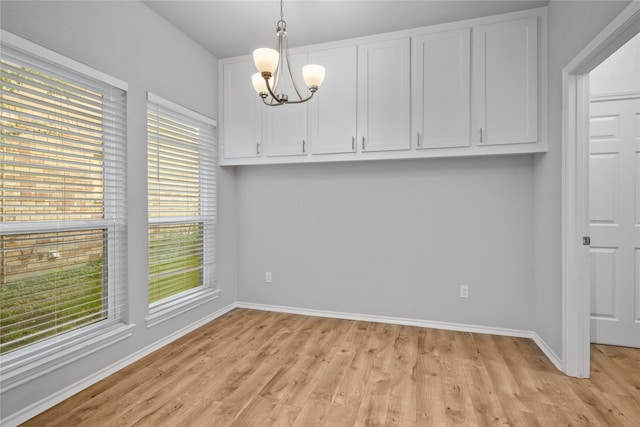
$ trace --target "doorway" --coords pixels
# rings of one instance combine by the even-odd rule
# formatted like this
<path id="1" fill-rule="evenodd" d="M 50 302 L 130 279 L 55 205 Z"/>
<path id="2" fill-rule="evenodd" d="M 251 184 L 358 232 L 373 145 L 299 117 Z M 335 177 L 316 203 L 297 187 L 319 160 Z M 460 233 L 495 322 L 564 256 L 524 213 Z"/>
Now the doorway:
<path id="1" fill-rule="evenodd" d="M 568 375 L 583 378 L 590 377 L 590 318 L 591 306 L 590 265 L 589 261 L 590 253 L 589 242 L 585 239 L 590 232 L 589 209 L 589 144 L 585 143 L 589 138 L 589 73 L 613 53 L 640 32 L 640 2 L 632 2 L 575 58 L 563 69 L 563 131 L 562 146 L 563 150 L 562 175 L 562 280 L 563 332 L 562 336 L 563 350 L 563 371 Z"/>
<path id="2" fill-rule="evenodd" d="M 589 187 L 590 285 L 590 336 L 593 343 L 640 348 L 640 101 L 640 35 L 639 33 L 589 73 L 590 114 L 589 153 Z"/>

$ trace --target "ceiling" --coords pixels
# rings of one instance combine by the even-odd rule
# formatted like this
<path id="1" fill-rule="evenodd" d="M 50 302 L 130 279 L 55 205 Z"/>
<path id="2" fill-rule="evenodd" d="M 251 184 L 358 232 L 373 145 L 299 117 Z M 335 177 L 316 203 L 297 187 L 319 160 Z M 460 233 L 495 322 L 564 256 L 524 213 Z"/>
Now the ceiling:
<path id="1" fill-rule="evenodd" d="M 288 38 L 291 47 L 345 39 L 442 23 L 539 7 L 548 5 L 548 1 L 521 0 L 503 0 L 426 0 L 286 0 L 284 4 L 284 18 L 287 23 Z M 247 54 L 259 47 L 275 47 L 276 40 L 275 29 L 280 16 L 279 0 L 142 0 L 146 5 L 218 58 L 223 58 Z"/>

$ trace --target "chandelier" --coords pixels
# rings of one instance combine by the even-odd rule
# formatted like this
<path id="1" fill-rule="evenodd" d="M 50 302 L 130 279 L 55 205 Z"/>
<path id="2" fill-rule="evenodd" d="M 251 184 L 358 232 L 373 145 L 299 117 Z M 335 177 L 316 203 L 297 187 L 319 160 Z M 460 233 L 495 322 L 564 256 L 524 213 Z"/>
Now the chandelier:
<path id="1" fill-rule="evenodd" d="M 256 68 L 259 72 L 252 75 L 253 86 L 265 104 L 271 106 L 277 106 L 287 104 L 296 104 L 305 102 L 312 98 L 324 80 L 325 68 L 320 65 L 312 64 L 307 65 L 302 68 L 303 78 L 310 93 L 307 97 L 303 96 L 297 86 L 292 73 L 286 27 L 286 23 L 283 18 L 283 0 L 280 0 L 280 19 L 277 23 L 277 35 L 278 39 L 277 50 L 266 48 L 261 48 L 254 50 L 253 57 Z M 284 77 L 286 71 L 288 73 L 297 97 L 290 100 L 288 95 L 284 93 L 277 94 L 280 77 Z"/>

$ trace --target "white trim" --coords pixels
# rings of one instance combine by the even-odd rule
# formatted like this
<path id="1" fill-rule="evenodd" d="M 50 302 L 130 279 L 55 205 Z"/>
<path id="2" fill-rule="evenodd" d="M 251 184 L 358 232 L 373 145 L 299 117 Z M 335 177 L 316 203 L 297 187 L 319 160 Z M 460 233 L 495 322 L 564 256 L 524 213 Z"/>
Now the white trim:
<path id="1" fill-rule="evenodd" d="M 563 362 L 561 358 L 557 355 L 555 353 L 547 343 L 534 331 L 532 339 L 549 360 L 550 360 L 559 371 L 563 371 Z"/>
<path id="2" fill-rule="evenodd" d="M 57 220 L 53 221 L 29 222 L 2 223 L 2 234 L 5 235 L 43 233 L 70 231 L 77 231 L 101 229 L 105 229 L 112 228 L 116 222 L 112 219 L 96 219 L 94 220 L 75 220 L 61 221 Z"/>
<path id="3" fill-rule="evenodd" d="M 635 1 L 630 4 L 563 69 L 562 109 L 563 111 L 562 144 L 562 291 L 563 323 L 562 328 L 563 370 L 567 375 L 584 378 L 590 376 L 590 291 L 588 287 L 589 273 L 589 248 L 582 245 L 581 240 L 588 232 L 588 152 L 583 142 L 588 134 L 589 108 L 588 73 L 611 54 L 640 31 L 640 2 Z"/>
<path id="4" fill-rule="evenodd" d="M 13 48 L 39 57 L 48 61 L 83 74 L 108 84 L 124 91 L 128 91 L 128 84 L 125 82 L 93 68 L 39 45 L 18 36 L 5 30 L 0 29 L 0 39 L 2 43 Z"/>
<path id="5" fill-rule="evenodd" d="M 309 316 L 333 318 L 358 321 L 382 323 L 402 325 L 454 331 L 486 334 L 527 338 L 533 338 L 533 332 L 524 330 L 491 327 L 485 326 L 426 320 L 363 314 L 301 308 L 242 302 L 237 302 L 235 307 L 250 309 L 295 314 Z"/>
<path id="6" fill-rule="evenodd" d="M 640 91 L 631 91 L 629 92 L 624 92 L 614 93 L 595 95 L 590 95 L 590 102 L 596 102 L 620 101 L 640 98 Z"/>
<path id="7" fill-rule="evenodd" d="M 196 292 L 187 292 L 179 294 L 179 298 L 170 298 L 150 307 L 150 313 L 145 319 L 146 327 L 150 328 L 191 310 L 199 306 L 214 300 L 218 298 L 222 289 L 203 288 L 198 288 Z"/>
<path id="8" fill-rule="evenodd" d="M 0 424 L 6 427 L 12 427 L 20 424 L 63 401 L 68 398 L 144 357 L 196 329 L 229 312 L 235 308 L 235 304 L 232 303 L 205 317 L 173 333 L 103 369 L 73 384 L 46 398 L 34 403 L 2 420 Z"/>
<path id="9" fill-rule="evenodd" d="M 538 346 L 545 355 L 554 365 L 557 369 L 561 370 L 561 360 L 542 339 L 538 334 L 532 331 L 504 328 L 436 321 L 361 314 L 321 310 L 300 308 L 243 302 L 236 302 L 236 308 L 242 308 L 311 316 L 391 324 L 411 326 L 446 330 L 481 334 L 496 335 L 532 339 Z"/>
<path id="10" fill-rule="evenodd" d="M 171 217 L 166 216 L 158 217 L 148 217 L 148 226 L 159 225 L 183 224 L 185 223 L 202 223 L 204 215 L 198 216 Z"/>
<path id="11" fill-rule="evenodd" d="M 153 103 L 169 109 L 184 115 L 193 119 L 201 121 L 210 125 L 217 128 L 217 124 L 216 120 L 208 117 L 202 114 L 173 102 L 163 98 L 150 92 L 147 92 L 147 99 L 149 103 Z"/>
<path id="12" fill-rule="evenodd" d="M 562 227 L 563 231 L 562 271 L 563 331 L 563 370 L 567 375 L 588 379 L 590 371 L 589 347 L 590 325 L 588 321 L 579 321 L 586 311 L 588 320 L 590 298 L 588 283 L 588 262 L 589 248 L 582 245 L 582 237 L 588 235 L 587 202 L 588 195 L 585 191 L 585 185 L 588 174 L 588 162 L 585 161 L 584 144 L 579 143 L 589 131 L 583 128 L 589 124 L 583 119 L 584 115 L 588 116 L 588 97 L 585 98 L 585 90 L 588 90 L 588 75 L 571 76 L 563 75 L 563 84 L 567 98 L 563 103 L 563 141 L 573 141 L 563 145 Z M 585 99 L 587 111 L 583 111 Z"/>
<path id="13" fill-rule="evenodd" d="M 3 362 L 2 371 L 2 380 L 0 384 L 0 395 L 14 388 L 60 368 L 132 336 L 135 324 L 120 324 L 109 330 L 99 329 L 90 339 L 84 334 L 63 346 L 57 345 L 52 349 L 35 353 L 31 350 L 28 357 L 20 357 L 11 363 Z"/>

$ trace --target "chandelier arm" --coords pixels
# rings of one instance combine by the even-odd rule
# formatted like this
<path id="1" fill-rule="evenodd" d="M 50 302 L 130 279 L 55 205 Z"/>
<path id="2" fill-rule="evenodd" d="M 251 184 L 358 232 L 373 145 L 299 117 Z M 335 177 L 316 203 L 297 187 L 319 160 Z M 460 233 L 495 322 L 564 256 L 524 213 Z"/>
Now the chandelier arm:
<path id="1" fill-rule="evenodd" d="M 282 69 L 283 53 L 283 44 L 282 39 L 287 36 L 279 35 L 278 38 L 278 49 L 279 57 L 278 64 L 273 74 L 273 78 L 274 84 L 272 89 L 269 81 L 272 75 L 263 75 L 269 95 L 272 97 L 271 102 L 266 104 L 272 106 L 277 106 L 285 104 L 286 102 L 281 101 L 279 97 L 276 94 L 277 89 Z M 263 102 L 267 102 L 263 100 Z"/>
<path id="2" fill-rule="evenodd" d="M 299 101 L 286 101 L 282 103 L 284 104 L 300 104 L 305 102 L 309 100 L 314 96 L 315 92 L 312 92 L 310 96 L 306 98 L 298 100 Z M 281 103 L 280 105 L 282 105 Z"/>
<path id="3" fill-rule="evenodd" d="M 270 76 L 268 77 L 263 77 L 265 80 L 266 86 L 269 93 L 272 98 L 272 100 L 275 100 L 277 104 L 278 106 L 279 105 L 283 104 L 274 92 L 269 83 Z M 267 105 L 276 105 L 271 103 Z"/>
<path id="4" fill-rule="evenodd" d="M 273 74 L 274 79 L 273 82 L 274 83 L 273 88 L 273 92 L 277 92 L 279 81 L 280 83 L 280 76 L 282 68 L 283 55 L 282 36 L 278 35 L 278 43 L 277 47 L 278 53 L 278 63 L 275 70 Z"/>
<path id="5" fill-rule="evenodd" d="M 299 89 L 297 85 L 291 69 L 291 63 L 288 43 L 288 39 L 285 34 L 284 39 L 287 65 L 288 70 L 290 79 L 292 83 L 294 89 L 297 95 L 299 100 L 302 102 L 303 97 L 301 94 Z M 292 102 L 290 103 L 294 103 L 296 102 Z"/>
<path id="6" fill-rule="evenodd" d="M 280 103 L 276 102 L 276 103 L 271 102 L 267 102 L 266 97 L 262 98 L 262 100 L 265 105 L 275 107 L 279 106 L 284 105 L 284 103 Z M 273 102 L 273 97 L 272 100 Z"/>

